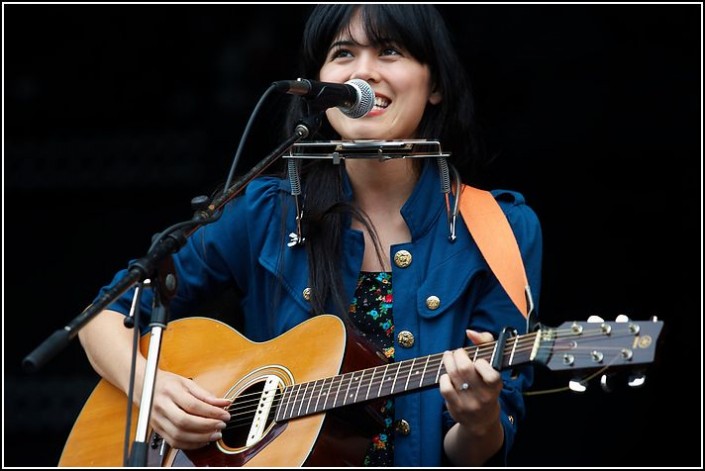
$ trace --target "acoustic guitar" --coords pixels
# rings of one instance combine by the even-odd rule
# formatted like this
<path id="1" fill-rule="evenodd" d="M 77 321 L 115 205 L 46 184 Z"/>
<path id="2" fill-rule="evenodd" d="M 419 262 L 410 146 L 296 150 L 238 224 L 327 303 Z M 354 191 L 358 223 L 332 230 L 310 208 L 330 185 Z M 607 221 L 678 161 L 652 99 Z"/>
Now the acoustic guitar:
<path id="1" fill-rule="evenodd" d="M 252 342 L 224 323 L 209 318 L 195 317 L 172 321 L 164 332 L 160 363 L 161 368 L 192 379 L 213 393 L 232 400 L 229 410 L 232 417 L 221 439 L 197 450 L 173 450 L 156 433 L 149 433 L 147 466 L 246 466 L 261 467 L 326 466 L 360 466 L 370 439 L 369 429 L 357 423 L 364 414 L 374 423 L 374 404 L 386 397 L 437 385 L 444 370 L 441 353 L 388 363 L 335 316 L 322 315 L 313 318 L 272 340 L 260 343 Z M 661 321 L 629 322 L 567 322 L 556 328 L 542 327 L 530 333 L 466 348 L 472 359 L 484 358 L 501 370 L 533 362 L 545 365 L 552 370 L 580 370 L 652 363 L 658 337 L 663 325 Z M 81 411 L 67 440 L 58 466 L 67 467 L 117 467 L 123 465 L 127 406 L 126 395 L 105 380 L 100 380 Z M 143 352 L 147 351 L 150 336 L 143 336 L 140 346 Z M 130 437 L 134 437 L 137 408 L 133 407 L 133 425 Z"/>

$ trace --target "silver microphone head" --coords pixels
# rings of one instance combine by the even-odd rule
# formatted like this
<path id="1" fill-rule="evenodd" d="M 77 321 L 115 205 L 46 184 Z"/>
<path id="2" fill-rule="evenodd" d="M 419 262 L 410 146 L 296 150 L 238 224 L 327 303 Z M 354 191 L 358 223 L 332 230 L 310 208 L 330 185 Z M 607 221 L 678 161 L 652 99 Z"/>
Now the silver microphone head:
<path id="1" fill-rule="evenodd" d="M 351 118 L 361 118 L 371 111 L 374 106 L 374 92 L 371 86 L 366 81 L 359 79 L 352 79 L 344 83 L 355 88 L 359 97 L 351 107 L 338 107 L 345 115 Z"/>

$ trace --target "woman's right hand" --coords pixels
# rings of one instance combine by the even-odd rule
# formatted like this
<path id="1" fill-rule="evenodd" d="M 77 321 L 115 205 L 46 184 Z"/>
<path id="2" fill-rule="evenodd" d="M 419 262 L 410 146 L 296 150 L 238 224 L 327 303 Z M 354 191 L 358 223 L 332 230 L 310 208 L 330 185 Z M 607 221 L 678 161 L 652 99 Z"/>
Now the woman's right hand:
<path id="1" fill-rule="evenodd" d="M 167 371 L 159 370 L 156 381 L 150 423 L 154 430 L 172 447 L 180 449 L 192 449 L 199 448 L 222 437 L 221 431 L 226 427 L 231 418 L 227 408 L 231 403 L 229 399 L 218 398 L 191 380 Z"/>
<path id="2" fill-rule="evenodd" d="M 217 397 L 190 379 L 159 369 L 156 379 L 150 423 L 154 430 L 171 446 L 182 449 L 192 449 L 201 447 L 221 437 L 220 433 L 230 420 L 230 415 L 226 408 L 232 403 L 228 400 Z M 79 337 L 91 364 L 100 375 L 121 391 L 128 391 L 132 359 L 133 331 L 124 327 L 124 316 L 118 312 L 106 310 L 102 312 L 79 331 Z M 144 355 L 139 355 L 135 367 L 137 373 L 135 381 L 135 403 L 139 408 L 146 361 Z"/>

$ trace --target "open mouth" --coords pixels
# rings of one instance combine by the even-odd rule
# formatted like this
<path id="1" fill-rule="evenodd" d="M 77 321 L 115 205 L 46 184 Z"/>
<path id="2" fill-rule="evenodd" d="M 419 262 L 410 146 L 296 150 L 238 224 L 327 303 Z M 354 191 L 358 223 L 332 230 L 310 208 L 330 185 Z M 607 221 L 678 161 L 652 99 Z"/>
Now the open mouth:
<path id="1" fill-rule="evenodd" d="M 391 102 L 392 101 L 385 97 L 376 95 L 375 97 L 374 104 L 375 107 L 383 109 L 387 108 L 391 103 Z"/>

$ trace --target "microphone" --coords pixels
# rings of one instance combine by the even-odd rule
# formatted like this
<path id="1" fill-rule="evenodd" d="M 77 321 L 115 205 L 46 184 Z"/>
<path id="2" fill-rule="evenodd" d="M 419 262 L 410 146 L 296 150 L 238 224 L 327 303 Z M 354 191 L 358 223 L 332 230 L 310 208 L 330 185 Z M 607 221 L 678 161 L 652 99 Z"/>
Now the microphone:
<path id="1" fill-rule="evenodd" d="M 289 80 L 279 81 L 272 83 L 277 90 L 291 94 L 298 95 L 314 102 L 316 106 L 322 109 L 337 107 L 347 116 L 351 118 L 361 118 L 371 111 L 374 105 L 374 92 L 372 88 L 366 81 L 359 79 L 352 79 L 344 83 L 328 83 L 299 78 L 293 81 Z"/>

